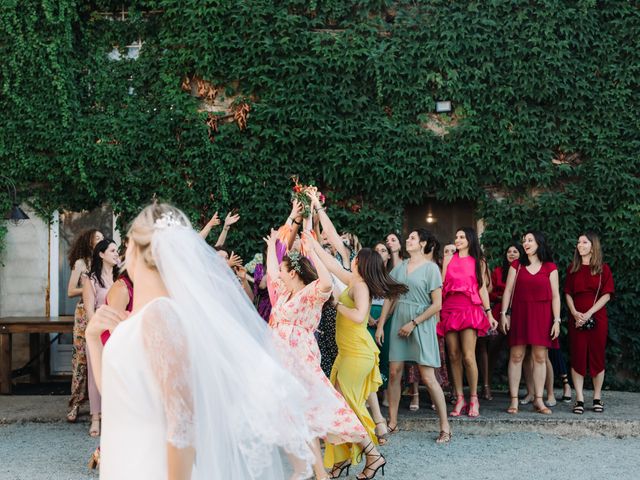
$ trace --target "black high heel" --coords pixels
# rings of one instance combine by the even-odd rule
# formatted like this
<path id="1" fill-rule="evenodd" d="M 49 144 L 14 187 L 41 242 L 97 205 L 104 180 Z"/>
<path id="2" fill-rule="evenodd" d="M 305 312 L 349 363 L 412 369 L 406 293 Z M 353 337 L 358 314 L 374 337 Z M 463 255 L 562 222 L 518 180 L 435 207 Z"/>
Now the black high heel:
<path id="1" fill-rule="evenodd" d="M 569 385 L 569 381 L 567 376 L 565 375 L 560 378 L 562 378 L 563 390 L 563 395 L 561 399 L 562 402 L 567 403 L 571 403 L 571 398 L 573 397 L 564 395 L 564 387 L 565 385 Z"/>
<path id="2" fill-rule="evenodd" d="M 346 477 L 350 476 L 349 475 L 349 470 L 351 465 L 351 461 L 346 460 L 338 464 L 335 464 L 329 474 L 329 478 L 336 479 L 342 476 L 342 472 L 346 469 Z"/>
<path id="3" fill-rule="evenodd" d="M 380 459 L 381 459 L 385 462 L 375 468 L 366 465 L 362 472 L 356 476 L 356 480 L 371 480 L 375 478 L 379 469 L 384 477 L 384 468 L 387 462 L 385 458 L 382 454 L 378 454 L 375 459 L 372 463 L 374 463 Z M 368 456 L 371 451 L 375 448 L 372 441 L 368 444 L 359 455 L 358 462 L 361 460 L 363 455 Z M 364 472 L 371 471 L 374 473 L 370 476 Z"/>

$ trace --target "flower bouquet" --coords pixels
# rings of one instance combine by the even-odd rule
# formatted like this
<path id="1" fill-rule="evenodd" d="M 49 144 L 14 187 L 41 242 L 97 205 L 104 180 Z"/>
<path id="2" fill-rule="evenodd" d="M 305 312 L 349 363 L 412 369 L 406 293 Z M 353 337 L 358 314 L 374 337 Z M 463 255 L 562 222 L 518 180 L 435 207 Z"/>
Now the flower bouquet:
<path id="1" fill-rule="evenodd" d="M 316 196 L 323 205 L 325 201 L 325 197 L 322 193 L 318 191 L 317 187 L 311 184 L 307 185 L 302 185 L 299 181 L 298 176 L 291 177 L 294 184 L 292 191 L 292 200 L 296 200 L 302 204 L 303 208 L 302 217 L 307 219 L 311 213 L 311 201 L 307 193 L 308 192 Z"/>

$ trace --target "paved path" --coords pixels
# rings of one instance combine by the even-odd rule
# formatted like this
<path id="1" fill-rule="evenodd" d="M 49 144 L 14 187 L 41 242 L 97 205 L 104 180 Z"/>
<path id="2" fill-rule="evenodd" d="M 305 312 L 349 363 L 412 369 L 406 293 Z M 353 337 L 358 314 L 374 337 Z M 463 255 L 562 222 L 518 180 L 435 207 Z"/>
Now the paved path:
<path id="1" fill-rule="evenodd" d="M 617 480 L 638 479 L 640 438 L 582 437 L 573 439 L 529 432 L 514 432 L 502 434 L 479 434 L 465 433 L 461 427 L 450 446 L 436 446 L 434 442 L 435 434 L 428 432 L 400 432 L 382 450 L 389 462 L 385 477 L 375 477 L 391 480 L 451 479 L 456 480 L 467 479 L 482 480 L 556 478 L 566 480 L 584 480 L 613 478 Z M 63 423 L 44 424 L 27 423 L 21 424 L 0 425 L 0 480 L 97 480 L 97 475 L 87 471 L 86 463 L 96 442 L 87 435 L 87 424 L 70 425 Z M 360 468 L 352 470 L 349 480 L 353 479 Z"/>

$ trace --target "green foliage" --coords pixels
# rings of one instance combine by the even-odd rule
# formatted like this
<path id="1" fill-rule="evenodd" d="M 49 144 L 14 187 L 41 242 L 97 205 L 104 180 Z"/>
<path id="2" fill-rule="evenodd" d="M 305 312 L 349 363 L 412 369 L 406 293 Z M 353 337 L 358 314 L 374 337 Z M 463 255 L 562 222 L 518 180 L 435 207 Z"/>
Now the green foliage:
<path id="1" fill-rule="evenodd" d="M 330 214 L 340 227 L 354 231 L 369 244 L 402 223 L 402 208 L 432 198 L 448 201 L 476 200 L 487 227 L 483 240 L 489 255 L 498 256 L 507 242 L 531 227 L 547 232 L 561 270 L 568 264 L 578 233 L 585 228 L 600 230 L 617 285 L 617 295 L 610 307 L 611 326 L 609 360 L 618 372 L 640 375 L 640 286 L 633 265 L 640 263 L 640 251 L 633 247 L 640 236 L 640 92 L 639 9 L 631 2 L 493 0 L 486 2 L 357 0 L 135 1 L 127 2 L 55 0 L 8 1 L 0 6 L 1 164 L 44 216 L 56 208 L 83 209 L 109 202 L 126 222 L 154 195 L 175 202 L 199 225 L 214 211 L 239 207 L 244 219 L 228 240 L 247 256 L 258 250 L 263 233 L 287 217 L 291 174 L 299 175 L 302 183 L 315 182 L 327 196 Z M 246 130 L 222 121 L 211 142 L 199 100 L 180 89 L 183 78 L 195 75 L 220 88 L 221 96 L 244 96 L 251 106 Z M 437 100 L 451 100 L 456 108 L 453 116 L 439 118 L 454 125 L 443 138 L 425 128 Z M 126 46 L 139 39 L 145 42 L 138 59 L 109 60 L 108 55 L 115 47 L 126 57 Z M 124 7 L 125 21 L 108 19 L 102 11 L 119 18 Z"/>

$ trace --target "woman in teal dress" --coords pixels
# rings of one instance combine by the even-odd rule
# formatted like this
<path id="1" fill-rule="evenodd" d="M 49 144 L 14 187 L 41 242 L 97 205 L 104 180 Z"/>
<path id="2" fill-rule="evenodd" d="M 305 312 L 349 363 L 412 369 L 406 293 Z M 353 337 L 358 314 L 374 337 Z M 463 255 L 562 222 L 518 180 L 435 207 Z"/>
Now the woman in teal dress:
<path id="1" fill-rule="evenodd" d="M 376 339 L 380 345 L 389 342 L 389 379 L 388 386 L 389 408 L 389 424 L 390 432 L 397 431 L 397 417 L 400 398 L 402 374 L 405 362 L 412 362 L 418 365 L 423 382 L 427 387 L 440 421 L 440 432 L 436 443 L 446 443 L 450 441 L 451 431 L 448 421 L 444 394 L 436 378 L 435 371 L 441 364 L 436 330 L 437 316 L 442 304 L 442 278 L 438 266 L 432 259 L 437 239 L 426 229 L 415 229 L 406 240 L 406 250 L 410 257 L 392 270 L 391 275 L 396 281 L 409 285 L 409 291 L 394 301 L 385 300 L 376 331 Z M 386 336 L 384 332 L 387 318 L 395 305 L 395 311 L 391 319 L 390 335 Z"/>

